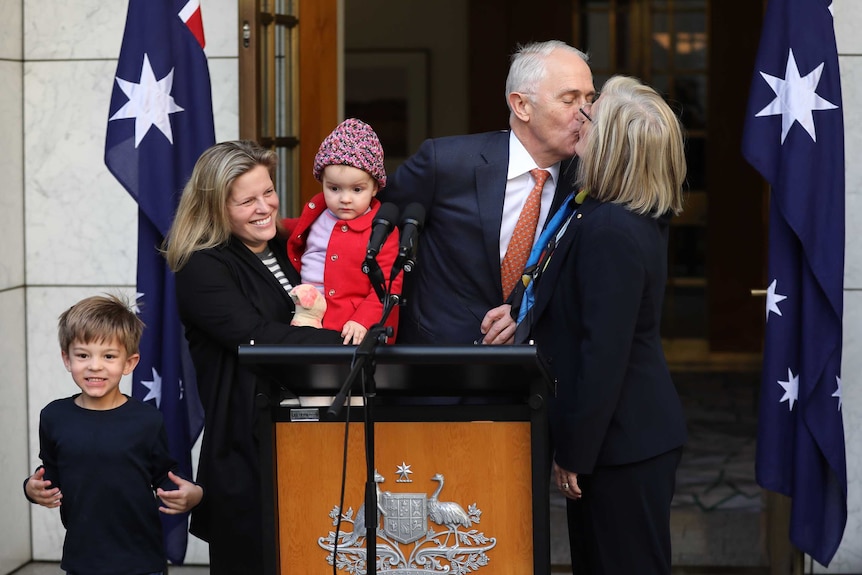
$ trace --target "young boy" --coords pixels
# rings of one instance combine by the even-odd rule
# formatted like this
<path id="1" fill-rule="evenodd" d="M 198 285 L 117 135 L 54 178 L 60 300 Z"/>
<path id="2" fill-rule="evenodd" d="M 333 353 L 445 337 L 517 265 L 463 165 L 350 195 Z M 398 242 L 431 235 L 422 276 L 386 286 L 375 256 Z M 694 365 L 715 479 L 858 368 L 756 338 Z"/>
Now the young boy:
<path id="1" fill-rule="evenodd" d="M 96 296 L 84 299 L 67 310 L 59 317 L 59 340 L 63 362 L 81 392 L 68 398 L 53 401 L 41 411 L 39 429 L 41 466 L 24 483 L 25 494 L 30 501 L 51 508 L 60 506 L 60 517 L 66 529 L 61 569 L 76 575 L 114 574 L 137 575 L 167 573 L 159 513 L 176 514 L 188 511 L 201 500 L 203 493 L 200 487 L 174 474 L 176 464 L 168 452 L 166 433 L 160 411 L 120 392 L 119 386 L 122 376 L 131 373 L 139 360 L 138 347 L 144 325 L 123 300 L 113 296 Z"/>
<path id="2" fill-rule="evenodd" d="M 300 273 L 302 282 L 316 286 L 325 297 L 327 306 L 322 323 L 324 328 L 340 331 L 345 344 L 360 344 L 369 327 L 381 320 L 383 307 L 369 280 L 362 271 L 374 218 L 381 204 L 375 197 L 378 191 L 386 185 L 383 150 L 377 135 L 369 125 L 352 117 L 339 124 L 321 144 L 314 163 L 313 174 L 322 184 L 323 191 L 315 196 L 306 204 L 299 219 L 284 222 L 289 235 L 287 250 L 291 262 Z M 377 261 L 387 280 L 398 251 L 398 232 L 392 231 L 377 256 Z M 388 342 L 393 343 L 398 321 L 398 308 L 394 307 L 385 324 L 393 328 L 393 336 Z M 403 275 L 399 275 L 391 287 L 392 293 L 400 293 Z"/>

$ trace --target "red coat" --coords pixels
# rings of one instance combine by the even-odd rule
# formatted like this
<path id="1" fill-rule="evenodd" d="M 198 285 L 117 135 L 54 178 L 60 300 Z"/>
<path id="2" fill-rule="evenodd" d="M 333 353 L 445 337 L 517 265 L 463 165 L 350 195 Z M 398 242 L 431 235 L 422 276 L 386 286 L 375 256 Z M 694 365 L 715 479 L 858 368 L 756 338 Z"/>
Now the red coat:
<path id="1" fill-rule="evenodd" d="M 323 320 L 323 328 L 340 331 L 348 320 L 352 320 L 368 328 L 380 320 L 383 312 L 383 307 L 368 278 L 362 271 L 374 217 L 379 209 L 381 203 L 376 199 L 372 199 L 370 212 L 352 220 L 340 220 L 335 224 L 327 246 L 324 273 L 324 291 L 327 307 Z M 288 233 L 287 252 L 292 265 L 301 273 L 301 258 L 304 253 L 309 229 L 314 221 L 327 209 L 323 193 L 319 193 L 306 204 L 299 218 L 287 219 L 282 222 Z M 376 258 L 388 285 L 389 274 L 398 252 L 399 233 L 393 229 Z M 389 315 L 386 324 L 397 330 L 399 311 L 397 305 Z M 401 294 L 403 273 L 396 278 L 391 287 L 391 293 Z M 388 342 L 394 343 L 394 336 Z"/>

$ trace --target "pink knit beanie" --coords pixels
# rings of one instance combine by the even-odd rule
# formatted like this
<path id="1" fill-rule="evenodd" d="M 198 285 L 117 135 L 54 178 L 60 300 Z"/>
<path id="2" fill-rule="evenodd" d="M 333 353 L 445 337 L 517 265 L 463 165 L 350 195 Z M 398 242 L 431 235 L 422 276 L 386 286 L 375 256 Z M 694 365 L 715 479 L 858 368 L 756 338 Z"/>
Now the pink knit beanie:
<path id="1" fill-rule="evenodd" d="M 384 152 L 377 135 L 369 125 L 357 119 L 350 118 L 338 125 L 322 142 L 314 161 L 313 174 L 317 180 L 321 182 L 322 173 L 327 165 L 343 165 L 355 167 L 368 173 L 376 180 L 380 188 L 385 187 L 387 178 L 384 166 Z"/>

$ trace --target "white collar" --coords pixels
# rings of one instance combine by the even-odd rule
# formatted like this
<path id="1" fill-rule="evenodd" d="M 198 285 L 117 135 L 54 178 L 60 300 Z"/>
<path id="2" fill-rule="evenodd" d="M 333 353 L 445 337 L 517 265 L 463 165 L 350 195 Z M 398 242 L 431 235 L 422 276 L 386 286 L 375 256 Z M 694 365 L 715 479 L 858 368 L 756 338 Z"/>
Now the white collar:
<path id="1" fill-rule="evenodd" d="M 509 147 L 509 159 L 507 176 L 507 180 L 511 180 L 517 177 L 527 173 L 538 167 L 536 163 L 512 130 L 510 130 Z M 544 169 L 550 172 L 552 181 L 557 183 L 560 169 L 560 161 Z"/>

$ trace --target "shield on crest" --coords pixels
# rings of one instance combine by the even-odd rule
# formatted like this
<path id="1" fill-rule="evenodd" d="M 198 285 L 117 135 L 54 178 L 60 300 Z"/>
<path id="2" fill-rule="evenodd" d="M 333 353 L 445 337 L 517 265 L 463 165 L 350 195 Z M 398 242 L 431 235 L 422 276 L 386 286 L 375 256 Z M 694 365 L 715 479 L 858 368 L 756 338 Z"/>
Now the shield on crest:
<path id="1" fill-rule="evenodd" d="M 425 535 L 427 531 L 427 503 L 426 494 L 420 493 L 391 493 L 387 492 L 382 499 L 382 507 L 384 518 L 384 532 L 395 541 L 406 544 L 416 541 Z"/>

